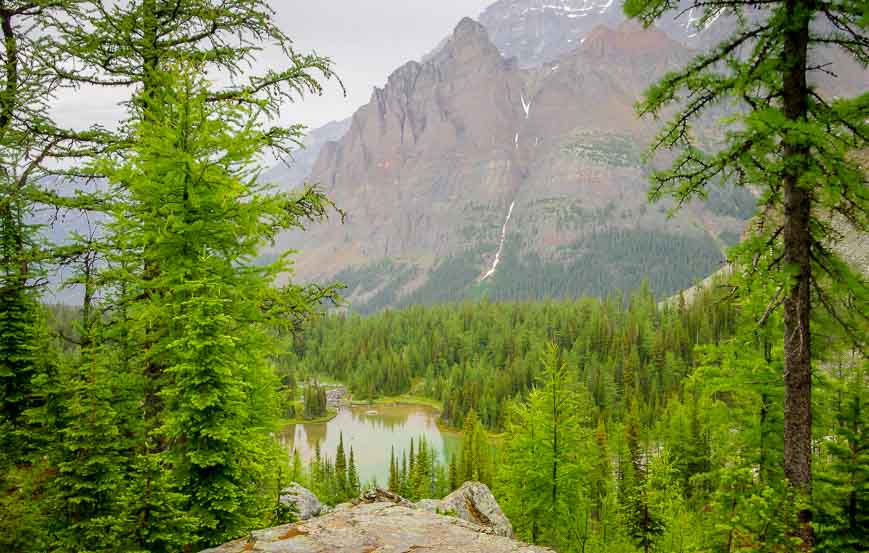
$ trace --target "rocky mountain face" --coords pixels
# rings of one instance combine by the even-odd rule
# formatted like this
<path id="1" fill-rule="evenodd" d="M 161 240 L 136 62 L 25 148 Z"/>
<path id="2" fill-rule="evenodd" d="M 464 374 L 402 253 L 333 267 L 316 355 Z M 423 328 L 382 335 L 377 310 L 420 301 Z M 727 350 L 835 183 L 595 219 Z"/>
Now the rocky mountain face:
<path id="1" fill-rule="evenodd" d="M 587 36 L 599 26 L 615 27 L 626 20 L 621 1 L 616 0 L 497 0 L 480 15 L 479 20 L 489 32 L 493 41 L 506 57 L 515 57 L 522 67 L 532 67 L 551 62 L 580 46 Z M 729 18 L 720 14 L 711 14 L 707 17 L 693 9 L 669 12 L 656 25 L 674 40 L 694 49 L 701 48 L 718 40 L 729 27 Z"/>
<path id="2" fill-rule="evenodd" d="M 309 180 L 320 183 L 347 215 L 343 225 L 336 220 L 280 244 L 302 249 L 297 270 L 302 278 L 337 278 L 349 284 L 348 296 L 362 310 L 406 303 L 439 301 L 484 294 L 494 299 L 596 294 L 638 286 L 644 274 L 658 292 L 674 291 L 720 266 L 723 246 L 737 239 L 744 219 L 750 214 L 751 198 L 730 189 L 717 194 L 708 205 L 694 205 L 667 221 L 667 207 L 646 205 L 647 174 L 639 155 L 655 132 L 654 124 L 636 120 L 633 105 L 648 84 L 691 58 L 691 51 L 658 30 L 644 30 L 633 24 L 594 28 L 579 47 L 542 66 L 523 69 L 514 59 L 505 59 L 482 24 L 464 18 L 444 45 L 425 62 L 409 62 L 394 72 L 383 89 L 376 88 L 369 103 L 357 111 L 345 136 L 322 147 Z"/>
<path id="3" fill-rule="evenodd" d="M 637 288 L 645 278 L 660 296 L 677 292 L 722 267 L 724 247 L 737 242 L 756 200 L 744 189 L 715 188 L 705 202 L 696 202 L 671 215 L 668 204 L 647 205 L 648 166 L 640 156 L 657 131 L 657 122 L 637 119 L 634 107 L 646 87 L 733 30 L 726 15 L 684 13 L 649 30 L 625 21 L 620 3 L 603 0 L 499 0 L 482 14 L 479 23 L 467 18 L 423 62 L 411 61 L 396 70 L 347 123 L 315 136 L 295 177 L 300 181 L 310 165 L 309 181 L 319 183 L 346 214 L 344 225 L 337 218 L 279 242 L 277 249 L 298 248 L 297 277 L 306 280 L 339 280 L 349 285 L 346 294 L 355 309 L 364 312 L 391 306 L 484 297 L 497 300 L 598 295 Z M 867 73 L 841 54 L 822 51 L 819 56 L 835 78 L 821 71 L 813 82 L 825 96 L 858 94 L 868 86 Z M 699 128 L 714 141 L 717 132 L 713 117 Z"/>
<path id="4" fill-rule="evenodd" d="M 276 183 L 286 190 L 291 189 L 305 182 L 311 171 L 323 146 L 329 142 L 339 140 L 346 132 L 350 125 L 350 118 L 328 123 L 307 133 L 303 141 L 304 146 L 293 153 L 292 158 L 278 164 L 261 176 L 264 181 Z"/>

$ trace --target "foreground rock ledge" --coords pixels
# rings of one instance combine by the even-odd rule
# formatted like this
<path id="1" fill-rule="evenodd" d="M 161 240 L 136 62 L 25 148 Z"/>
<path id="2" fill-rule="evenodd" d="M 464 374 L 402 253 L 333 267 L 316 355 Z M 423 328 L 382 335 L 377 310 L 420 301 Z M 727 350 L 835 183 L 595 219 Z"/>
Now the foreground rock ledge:
<path id="1" fill-rule="evenodd" d="M 419 550 L 434 553 L 547 553 L 552 550 L 520 543 L 509 538 L 492 534 L 490 529 L 453 517 L 440 515 L 390 502 L 382 501 L 348 507 L 314 519 L 254 532 L 250 538 L 235 541 L 201 553 L 241 553 L 247 551 L 277 553 L 401 553 Z"/>

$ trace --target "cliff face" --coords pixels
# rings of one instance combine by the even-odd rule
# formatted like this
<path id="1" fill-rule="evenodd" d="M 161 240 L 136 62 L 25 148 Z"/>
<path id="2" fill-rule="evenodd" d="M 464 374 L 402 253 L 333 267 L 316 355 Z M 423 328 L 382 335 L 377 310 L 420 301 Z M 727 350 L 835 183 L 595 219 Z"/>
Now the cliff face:
<path id="1" fill-rule="evenodd" d="M 621 1 L 611 0 L 497 0 L 480 15 L 480 21 L 489 31 L 493 41 L 507 57 L 516 57 L 522 67 L 532 67 L 552 61 L 577 48 L 592 31 L 601 25 L 615 27 L 626 21 Z M 657 24 L 658 28 L 664 31 L 674 40 L 691 48 L 702 48 L 721 38 L 729 20 L 728 16 L 712 17 L 701 21 L 702 14 L 688 8 L 677 18 L 678 11 L 665 14 Z"/>
<path id="2" fill-rule="evenodd" d="M 323 148 L 310 179 L 321 184 L 348 215 L 344 225 L 313 229 L 312 241 L 318 244 L 316 251 L 305 250 L 314 265 L 327 270 L 365 260 L 406 255 L 446 255 L 455 247 L 455 227 L 461 225 L 465 216 L 454 208 L 469 202 L 504 203 L 516 185 L 513 136 L 520 106 L 521 76 L 517 68 L 503 59 L 479 24 L 467 18 L 458 25 L 451 40 L 431 59 L 425 63 L 409 62 L 391 74 L 384 89 L 375 88 L 370 102 L 355 113 L 350 128 L 342 139 Z"/>
<path id="3" fill-rule="evenodd" d="M 323 147 L 309 180 L 319 182 L 347 215 L 343 226 L 336 221 L 317 226 L 283 245 L 302 249 L 297 270 L 302 278 L 340 278 L 352 285 L 348 295 L 359 304 L 381 305 L 460 298 L 482 287 L 495 287 L 495 296 L 522 297 L 522 291 L 508 289 L 504 275 L 527 273 L 530 282 L 540 263 L 562 267 L 589 255 L 600 255 L 619 232 L 665 232 L 662 244 L 675 234 L 696 242 L 702 251 L 699 260 L 683 259 L 682 281 L 652 283 L 675 288 L 715 268 L 721 259 L 719 240 L 722 234 L 738 235 L 742 219 L 696 206 L 667 223 L 665 209 L 646 207 L 647 177 L 639 159 L 643 146 L 654 134 L 654 125 L 636 120 L 634 104 L 648 84 L 688 60 L 691 52 L 661 32 L 630 24 L 592 29 L 580 47 L 541 67 L 524 69 L 502 56 L 481 24 L 465 18 L 447 42 L 425 62 L 411 62 L 399 68 L 355 115 L 344 137 Z M 597 272 L 586 289 L 578 274 L 568 294 L 609 290 L 605 272 Z M 626 274 L 619 266 L 605 269 L 637 281 L 611 283 L 612 288 L 638 286 L 639 264 Z M 662 272 L 669 260 L 661 258 Z M 560 295 L 554 288 L 545 295 Z"/>
<path id="4" fill-rule="evenodd" d="M 311 227 L 303 236 L 289 236 L 276 247 L 300 249 L 296 276 L 304 280 L 340 280 L 348 284 L 347 296 L 358 310 L 486 296 L 494 300 L 606 294 L 638 287 L 645 278 L 658 295 L 672 294 L 721 268 L 725 246 L 736 243 L 756 201 L 746 189 L 712 188 L 707 202 L 693 202 L 670 217 L 668 204 L 647 205 L 649 165 L 641 159 L 644 148 L 654 139 L 658 123 L 636 118 L 635 105 L 647 87 L 668 72 L 683 67 L 705 43 L 712 43 L 733 28 L 724 16 L 703 20 L 691 13 L 648 30 L 621 20 L 621 6 L 601 0 L 501 0 L 483 14 L 483 24 L 464 18 L 450 37 L 422 62 L 410 62 L 397 69 L 354 115 L 341 138 L 323 145 L 308 181 L 320 183 L 347 216 L 342 226 L 337 220 Z M 820 73 L 814 81 L 824 96 L 853 96 L 865 88 L 867 73 L 834 51 L 817 53 L 840 78 Z M 711 115 L 694 128 L 710 145 L 722 137 Z M 570 25 L 560 32 L 547 22 L 538 33 L 535 17 Z"/>

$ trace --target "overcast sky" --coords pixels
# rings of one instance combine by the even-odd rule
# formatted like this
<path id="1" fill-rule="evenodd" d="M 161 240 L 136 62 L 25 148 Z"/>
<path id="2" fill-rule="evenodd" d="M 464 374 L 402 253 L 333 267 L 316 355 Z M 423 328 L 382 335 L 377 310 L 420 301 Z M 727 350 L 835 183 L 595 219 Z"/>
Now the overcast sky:
<path id="1" fill-rule="evenodd" d="M 281 26 L 294 41 L 298 51 L 313 51 L 332 58 L 347 90 L 347 98 L 343 97 L 337 84 L 326 84 L 327 92 L 323 97 L 313 97 L 288 107 L 283 118 L 286 123 L 297 122 L 316 127 L 330 121 L 348 117 L 360 106 L 368 102 L 373 87 L 383 85 L 391 72 L 407 61 L 419 58 L 430 51 L 450 32 L 464 15 L 476 18 L 492 0 L 271 0 Z M 60 98 L 56 110 L 59 120 L 74 126 L 85 126 L 92 122 L 111 123 L 122 115 L 116 104 L 124 97 L 124 91 L 83 90 L 73 94 L 66 94 Z M 282 68 L 282 60 L 275 54 L 265 53 L 258 62 L 259 67 Z"/>

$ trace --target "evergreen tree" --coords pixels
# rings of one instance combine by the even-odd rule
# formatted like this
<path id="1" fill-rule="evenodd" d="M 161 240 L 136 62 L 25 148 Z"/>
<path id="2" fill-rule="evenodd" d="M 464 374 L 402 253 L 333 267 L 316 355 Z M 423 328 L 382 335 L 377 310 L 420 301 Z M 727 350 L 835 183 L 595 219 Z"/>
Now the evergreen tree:
<path id="1" fill-rule="evenodd" d="M 403 496 L 408 497 L 411 491 L 410 488 L 409 475 L 407 457 L 406 453 L 403 450 L 402 455 L 402 462 L 400 471 L 399 475 L 400 487 L 400 494 Z"/>
<path id="2" fill-rule="evenodd" d="M 355 464 L 353 449 L 351 445 L 347 468 L 348 480 L 348 494 L 351 499 L 359 496 L 361 490 L 358 473 Z"/>
<path id="3" fill-rule="evenodd" d="M 347 461 L 344 449 L 343 440 L 343 433 L 339 433 L 339 441 L 336 452 L 335 463 L 335 483 L 337 490 L 337 494 L 343 498 L 349 496 L 347 466 Z"/>
<path id="4" fill-rule="evenodd" d="M 640 441 L 640 425 L 637 405 L 635 401 L 631 406 L 625 425 L 625 439 L 628 449 L 630 463 L 621 484 L 622 513 L 628 533 L 637 545 L 642 548 L 645 553 L 649 553 L 655 547 L 655 540 L 663 531 L 663 524 L 652 510 L 649 502 L 647 480 L 647 469 L 648 459 L 642 448 Z"/>
<path id="5" fill-rule="evenodd" d="M 62 447 L 52 448 L 52 463 L 59 472 L 52 482 L 46 508 L 52 514 L 54 535 L 52 546 L 53 550 L 109 551 L 116 547 L 133 547 L 132 543 L 127 542 L 130 530 L 126 520 L 126 506 L 118 501 L 127 496 L 125 468 L 128 464 L 124 458 L 129 446 L 117 425 L 119 418 L 115 411 L 116 391 L 113 385 L 114 379 L 99 355 L 98 348 L 91 346 L 83 352 L 80 362 L 64 371 L 62 376 L 67 388 L 60 417 L 57 421 L 60 428 Z"/>
<path id="6" fill-rule="evenodd" d="M 318 483 L 322 481 L 322 476 L 323 472 L 322 467 L 323 460 L 319 440 L 315 442 L 314 455 L 312 462 L 311 473 L 312 480 L 314 483 Z"/>
<path id="7" fill-rule="evenodd" d="M 458 459 L 457 455 L 453 454 L 450 458 L 449 469 L 449 487 L 450 491 L 456 490 L 461 484 L 459 476 L 459 470 Z"/>
<path id="8" fill-rule="evenodd" d="M 862 371 L 858 371 L 856 377 L 849 383 L 851 387 L 841 411 L 837 415 L 837 426 L 835 435 L 825 443 L 830 460 L 826 466 L 822 466 L 818 478 L 818 486 L 815 503 L 818 514 L 816 526 L 818 534 L 817 551 L 853 553 L 864 550 L 869 542 L 869 433 L 866 428 L 869 423 L 869 413 L 866 408 L 866 385 Z"/>
<path id="9" fill-rule="evenodd" d="M 485 430 L 478 418 L 475 410 L 471 409 L 465 418 L 462 431 L 464 436 L 461 453 L 459 459 L 459 479 L 463 481 L 479 481 L 491 486 L 491 475 L 489 454 Z"/>
<path id="10" fill-rule="evenodd" d="M 416 460 L 413 465 L 413 471 L 411 487 L 413 491 L 412 497 L 416 499 L 431 497 L 432 491 L 432 483 L 431 460 L 427 444 L 424 438 L 420 437 L 417 442 L 417 449 Z"/>
<path id="11" fill-rule="evenodd" d="M 499 484 L 505 509 L 519 535 L 536 543 L 545 543 L 564 548 L 571 540 L 567 530 L 574 515 L 572 508 L 588 495 L 588 485 L 584 475 L 590 467 L 583 465 L 590 435 L 588 428 L 589 400 L 570 379 L 567 368 L 560 359 L 554 343 L 542 358 L 543 369 L 539 387 L 535 388 L 528 397 L 528 404 L 516 404 L 508 424 L 508 434 L 499 473 Z"/>
<path id="12" fill-rule="evenodd" d="M 414 440 L 411 436 L 410 442 L 410 446 L 408 458 L 408 475 L 411 480 L 414 473 L 414 469 L 416 458 L 415 450 L 414 445 Z"/>
<path id="13" fill-rule="evenodd" d="M 303 472 L 301 457 L 298 449 L 294 448 L 293 450 L 292 459 L 291 472 L 290 476 L 292 481 L 297 483 L 302 480 Z"/>
<path id="14" fill-rule="evenodd" d="M 275 276 L 286 269 L 286 258 L 258 267 L 250 263 L 261 245 L 282 230 L 298 225 L 298 217 L 322 211 L 322 199 L 314 192 L 295 198 L 273 193 L 253 180 L 258 170 L 252 159 L 271 139 L 257 127 L 250 108 L 209 103 L 207 91 L 189 68 L 177 72 L 164 72 L 161 82 L 159 109 L 138 124 L 135 152 L 121 164 L 105 164 L 99 168 L 131 201 L 120 203 L 111 229 L 126 251 L 137 251 L 161 266 L 160 273 L 140 277 L 131 288 L 171 290 L 171 294 L 144 295 L 136 306 L 143 326 L 165 329 L 158 338 L 151 333 L 148 366 L 164 366 L 164 388 L 159 396 L 166 407 L 161 433 L 170 447 L 168 452 L 181 491 L 190 498 L 192 512 L 201 520 L 201 544 L 221 543 L 260 523 L 266 508 L 256 491 L 269 477 L 275 452 L 268 434 L 276 417 L 274 395 L 278 386 L 269 360 L 267 326 L 280 307 L 302 299 L 299 288 L 284 288 L 284 298 L 269 287 Z M 275 304 L 274 311 L 262 310 L 263 301 Z M 295 211 L 297 205 L 311 206 Z"/>
<path id="15" fill-rule="evenodd" d="M 401 489 L 400 480 L 400 474 L 397 466 L 394 448 L 393 446 L 390 453 L 390 460 L 388 480 L 387 489 L 392 492 L 399 493 Z"/>
<path id="16" fill-rule="evenodd" d="M 831 6 L 809 0 L 750 1 L 735 4 L 727 0 L 677 2 L 669 0 L 628 0 L 624 7 L 627 14 L 651 26 L 664 12 L 690 10 L 699 15 L 699 28 L 725 13 L 735 18 L 734 31 L 720 43 L 650 88 L 638 108 L 641 115 L 659 115 L 674 104 L 677 112 L 653 145 L 652 150 L 675 150 L 672 167 L 653 174 L 652 200 L 670 195 L 681 205 L 706 193 L 706 187 L 721 183 L 760 188 L 762 209 L 752 235 L 737 252 L 746 267 L 756 269 L 765 257 L 768 273 L 780 287 L 768 301 L 771 309 L 784 306 L 784 474 L 808 504 L 812 491 L 812 305 L 819 302 L 849 329 L 860 328 L 860 315 L 837 308 L 835 299 L 851 295 L 859 299 L 861 313 L 866 313 L 867 281 L 838 259 L 830 245 L 842 237 L 830 224 L 829 217 L 840 217 L 858 231 L 869 231 L 869 200 L 866 196 L 867 173 L 855 153 L 869 145 L 869 98 L 865 93 L 853 98 L 828 98 L 811 81 L 830 73 L 824 49 L 835 49 L 863 65 L 869 60 L 868 23 L 862 2 L 842 2 Z M 693 132 L 692 125 L 701 118 L 715 115 L 725 99 L 742 99 L 735 114 L 724 120 L 726 130 L 722 141 L 709 141 Z M 812 547 L 811 511 L 805 508 L 791 526 L 807 551 Z M 850 333 L 861 346 L 865 344 L 865 332 Z"/>
<path id="17" fill-rule="evenodd" d="M 602 418 L 600 418 L 594 434 L 594 439 L 596 447 L 596 462 L 590 475 L 589 490 L 595 506 L 595 515 L 599 517 L 602 511 L 608 490 L 608 484 L 611 479 L 611 470 L 606 430 Z"/>

